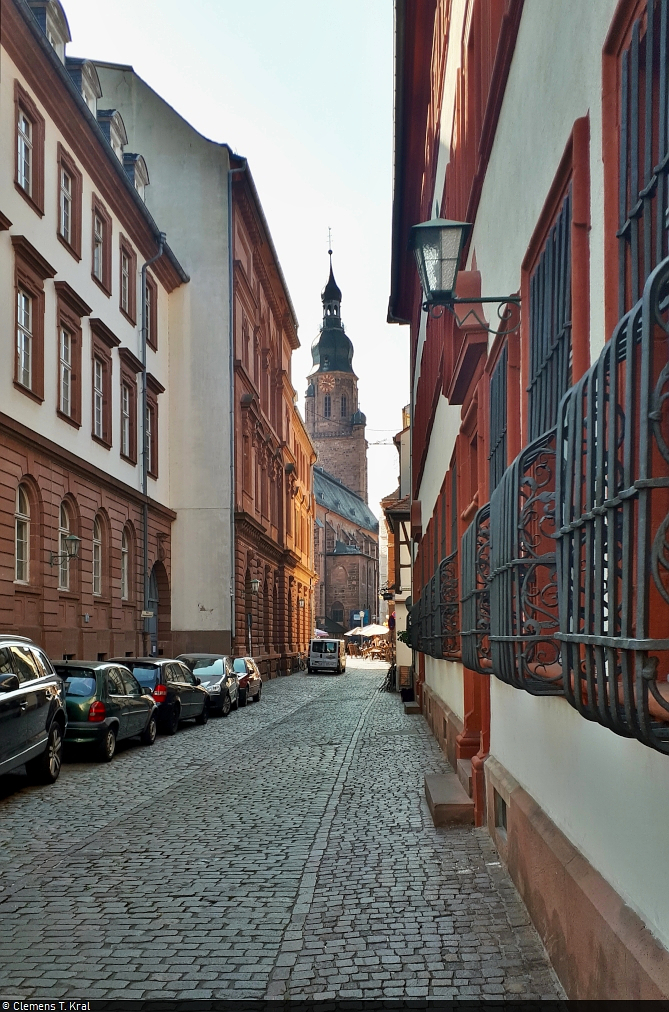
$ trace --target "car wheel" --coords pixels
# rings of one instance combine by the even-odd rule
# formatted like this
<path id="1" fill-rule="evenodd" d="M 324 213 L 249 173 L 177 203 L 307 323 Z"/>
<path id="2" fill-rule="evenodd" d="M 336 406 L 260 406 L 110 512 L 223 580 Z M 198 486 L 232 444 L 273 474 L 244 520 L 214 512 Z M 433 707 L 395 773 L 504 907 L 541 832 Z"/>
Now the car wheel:
<path id="1" fill-rule="evenodd" d="M 176 734 L 178 730 L 180 719 L 180 714 L 181 712 L 180 707 L 177 703 L 173 708 L 173 709 L 169 719 L 165 724 L 164 729 L 166 734 L 171 736 Z"/>
<path id="2" fill-rule="evenodd" d="M 46 750 L 37 757 L 25 764 L 28 776 L 36 782 L 48 784 L 56 781 L 59 775 L 62 763 L 63 745 L 63 734 L 59 723 L 54 722 L 49 732 Z"/>
<path id="3" fill-rule="evenodd" d="M 239 689 L 239 695 L 238 699 L 240 708 L 246 706 L 247 702 L 247 693 L 245 689 Z"/>
<path id="4" fill-rule="evenodd" d="M 139 737 L 143 745 L 150 746 L 154 744 L 157 734 L 157 726 L 155 714 L 152 714 L 146 728 Z"/>
<path id="5" fill-rule="evenodd" d="M 209 700 L 205 700 L 202 711 L 195 719 L 195 723 L 201 726 L 205 726 L 209 718 L 209 709 L 210 707 Z"/>
<path id="6" fill-rule="evenodd" d="M 234 703 L 231 704 L 231 708 L 236 711 L 239 707 L 239 691 L 237 691 L 237 692 Z"/>
<path id="7" fill-rule="evenodd" d="M 224 696 L 222 702 L 221 710 L 221 714 L 223 717 L 227 717 L 231 710 L 232 706 L 231 699 L 228 691 Z"/>
<path id="8" fill-rule="evenodd" d="M 116 735 L 113 728 L 108 728 L 103 739 L 98 745 L 96 750 L 99 761 L 108 763 L 112 761 L 115 753 L 116 741 Z"/>
<path id="9" fill-rule="evenodd" d="M 252 697 L 253 702 L 256 703 L 260 702 L 261 698 L 262 687 L 262 683 L 258 689 L 258 691 L 255 696 Z"/>

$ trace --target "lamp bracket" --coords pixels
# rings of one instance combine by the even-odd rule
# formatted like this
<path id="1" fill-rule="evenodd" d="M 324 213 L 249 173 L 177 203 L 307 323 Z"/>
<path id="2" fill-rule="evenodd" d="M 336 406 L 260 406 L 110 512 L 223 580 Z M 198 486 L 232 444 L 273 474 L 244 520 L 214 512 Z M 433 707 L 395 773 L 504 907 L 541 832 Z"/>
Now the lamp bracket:
<path id="1" fill-rule="evenodd" d="M 55 565 L 60 565 L 61 562 L 67 559 L 72 559 L 68 552 L 62 553 L 58 553 L 50 552 L 49 564 L 51 568 Z"/>
<path id="2" fill-rule="evenodd" d="M 506 297 L 484 297 L 473 299 L 454 297 L 447 302 L 441 303 L 424 302 L 423 308 L 432 319 L 442 318 L 444 310 L 448 310 L 454 318 L 458 327 L 462 327 L 468 319 L 473 318 L 483 330 L 491 334 L 504 336 L 516 332 L 520 325 L 520 316 L 515 324 L 506 326 L 513 317 L 513 306 L 520 306 L 521 302 L 520 296 L 510 296 Z M 454 305 L 467 305 L 490 304 L 498 304 L 497 314 L 501 325 L 497 329 L 489 327 L 474 309 L 470 309 L 461 317 L 455 312 Z"/>

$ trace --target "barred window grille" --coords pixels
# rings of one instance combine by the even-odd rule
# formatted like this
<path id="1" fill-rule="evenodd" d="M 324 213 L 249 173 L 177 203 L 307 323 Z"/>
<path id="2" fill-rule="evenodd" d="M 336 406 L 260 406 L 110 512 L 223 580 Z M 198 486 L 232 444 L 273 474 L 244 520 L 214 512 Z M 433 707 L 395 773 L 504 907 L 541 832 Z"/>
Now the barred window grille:
<path id="1" fill-rule="evenodd" d="M 458 568 L 458 550 L 452 552 L 440 562 L 438 574 L 439 612 L 440 627 L 439 632 L 439 656 L 445 659 L 459 660 L 461 656 L 460 637 L 460 614 Z"/>
<path id="2" fill-rule="evenodd" d="M 462 662 L 469 669 L 484 674 L 490 674 L 492 661 L 490 637 L 490 504 L 487 503 L 479 509 L 462 537 L 461 582 L 461 640 Z"/>
<path id="3" fill-rule="evenodd" d="M 490 388 L 490 451 L 489 460 L 490 490 L 496 488 L 507 465 L 507 379 L 508 349 L 505 344 L 491 377 Z"/>
<path id="4" fill-rule="evenodd" d="M 557 484 L 557 546 L 562 654 L 567 700 L 585 717 L 669 755 L 669 261 L 668 257 L 648 278 L 641 301 L 620 321 L 597 361 L 571 391 L 561 406 L 558 430 L 562 452 Z"/>
<path id="5" fill-rule="evenodd" d="M 528 388 L 529 400 L 529 437 L 532 441 L 555 426 L 560 400 L 571 384 L 571 189 L 564 200 L 557 219 L 549 234 L 538 264 L 530 280 L 529 330 L 530 380 Z"/>
<path id="6" fill-rule="evenodd" d="M 666 211 L 669 192 L 669 127 L 667 121 L 669 106 L 669 0 L 649 0 L 644 15 L 634 22 L 629 46 L 621 55 L 619 202 L 619 313 L 620 317 L 636 303 L 651 272 L 669 254 Z"/>
<path id="7" fill-rule="evenodd" d="M 490 500 L 490 536 L 491 540 L 490 625 L 492 672 L 501 680 L 536 695 L 562 695 L 562 673 L 559 643 L 556 638 L 559 626 L 555 548 L 555 488 L 556 442 L 554 428 L 526 447 L 505 472 Z"/>

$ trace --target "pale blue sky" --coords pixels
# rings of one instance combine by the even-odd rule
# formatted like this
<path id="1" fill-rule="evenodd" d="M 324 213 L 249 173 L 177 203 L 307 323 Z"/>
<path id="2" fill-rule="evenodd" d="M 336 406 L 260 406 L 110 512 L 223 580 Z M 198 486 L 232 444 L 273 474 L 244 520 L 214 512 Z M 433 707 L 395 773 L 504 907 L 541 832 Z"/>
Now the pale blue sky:
<path id="1" fill-rule="evenodd" d="M 369 442 L 389 438 L 400 426 L 400 410 L 408 398 L 408 329 L 385 324 L 389 290 L 392 175 L 393 53 L 393 5 L 390 0 L 170 0 L 63 0 L 73 39 L 68 54 L 132 64 L 137 72 L 204 135 L 229 145 L 249 160 L 299 321 L 302 347 L 293 357 L 293 379 L 301 407 L 311 360 L 309 349 L 321 321 L 320 293 L 328 277 L 327 228 L 332 226 L 335 274 L 343 293 L 342 317 L 355 348 L 354 367 L 359 377 L 360 405 L 367 415 Z M 391 446 L 369 446 L 370 505 L 377 512 L 379 498 L 394 489 L 398 470 L 396 450 Z"/>

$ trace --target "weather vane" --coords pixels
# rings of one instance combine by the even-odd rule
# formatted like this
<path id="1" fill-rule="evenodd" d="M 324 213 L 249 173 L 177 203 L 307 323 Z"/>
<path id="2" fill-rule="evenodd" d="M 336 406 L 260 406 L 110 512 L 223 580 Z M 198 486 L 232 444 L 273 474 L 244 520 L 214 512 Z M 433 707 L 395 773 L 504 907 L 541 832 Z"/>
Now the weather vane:
<path id="1" fill-rule="evenodd" d="M 332 228 L 328 227 L 328 253 L 331 259 L 332 254 L 331 229 Z"/>

